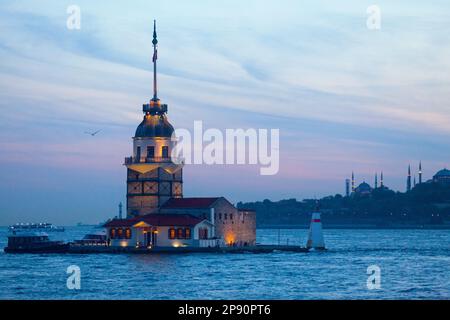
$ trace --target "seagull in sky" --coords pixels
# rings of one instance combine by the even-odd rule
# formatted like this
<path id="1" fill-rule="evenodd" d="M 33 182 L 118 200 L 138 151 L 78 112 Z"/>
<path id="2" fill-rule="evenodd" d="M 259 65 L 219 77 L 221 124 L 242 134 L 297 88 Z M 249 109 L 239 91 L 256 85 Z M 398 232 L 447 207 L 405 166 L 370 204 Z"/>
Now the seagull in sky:
<path id="1" fill-rule="evenodd" d="M 88 134 L 90 134 L 88 135 L 94 136 L 101 131 L 101 130 L 101 129 L 94 132 L 90 132 L 86 131 L 83 133 Z"/>

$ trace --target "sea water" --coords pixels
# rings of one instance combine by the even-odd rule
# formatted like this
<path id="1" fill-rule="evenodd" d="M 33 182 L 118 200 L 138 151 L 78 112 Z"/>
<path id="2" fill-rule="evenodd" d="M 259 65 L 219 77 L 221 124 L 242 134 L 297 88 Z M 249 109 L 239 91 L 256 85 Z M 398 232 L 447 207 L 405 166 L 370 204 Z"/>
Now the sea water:
<path id="1" fill-rule="evenodd" d="M 243 253 L 235 254 L 211 253 L 142 255 L 120 254 L 7 254 L 0 252 L 0 299 L 450 299 L 450 232 L 446 230 L 364 230 L 352 229 L 334 230 L 324 229 L 327 251 L 303 253 L 277 252 L 266 254 Z M 306 244 L 307 230 L 303 229 L 276 230 L 260 229 L 257 242 L 269 244 Z M 64 233 L 54 233 L 53 236 L 68 240 L 79 239 L 85 234 L 92 230 L 88 227 L 68 227 Z M 67 280 L 71 275 L 66 272 L 70 266 L 78 266 L 80 271 L 80 289 L 68 289 Z M 2 249 L 6 244 L 7 228 L 0 228 L 0 245 Z M 377 279 L 373 281 L 373 270 L 378 270 Z"/>

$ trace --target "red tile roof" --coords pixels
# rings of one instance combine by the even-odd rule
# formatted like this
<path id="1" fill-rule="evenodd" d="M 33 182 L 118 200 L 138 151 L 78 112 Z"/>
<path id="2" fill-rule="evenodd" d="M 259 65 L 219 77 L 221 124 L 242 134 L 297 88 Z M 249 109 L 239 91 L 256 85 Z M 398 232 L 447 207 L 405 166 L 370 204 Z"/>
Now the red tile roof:
<path id="1" fill-rule="evenodd" d="M 168 208 L 174 208 L 172 209 L 178 208 L 182 209 L 183 208 L 208 208 L 212 206 L 219 198 L 220 197 L 202 197 L 200 198 L 171 198 L 163 204 L 161 208 L 165 209 Z"/>
<path id="2" fill-rule="evenodd" d="M 194 226 L 204 220 L 203 218 L 199 218 L 192 215 L 186 214 L 148 214 L 148 215 L 126 219 L 115 219 L 106 223 L 103 227 L 129 227 L 134 225 L 139 222 L 143 221 L 150 225 L 155 226 Z"/>

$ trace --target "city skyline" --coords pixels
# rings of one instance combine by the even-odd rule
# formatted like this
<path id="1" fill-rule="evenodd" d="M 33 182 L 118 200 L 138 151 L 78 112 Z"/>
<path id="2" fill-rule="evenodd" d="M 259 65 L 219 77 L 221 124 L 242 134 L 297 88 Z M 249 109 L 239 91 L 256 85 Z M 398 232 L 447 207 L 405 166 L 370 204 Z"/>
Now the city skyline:
<path id="1" fill-rule="evenodd" d="M 169 1 L 148 4 L 138 1 L 132 7 L 116 4 L 101 5 L 83 1 L 77 3 L 81 10 L 81 30 L 70 30 L 66 28 L 67 3 L 17 1 L 0 4 L 0 24 L 5 31 L 0 34 L 1 131 L 0 143 L 1 185 L 0 224 L 45 220 L 57 223 L 98 222 L 118 214 L 117 205 L 125 199 L 123 158 L 130 153 L 129 141 L 141 117 L 141 106 L 152 97 L 152 22 L 157 18 L 159 35 L 158 64 L 159 97 L 170 106 L 168 117 L 175 128 L 192 128 L 195 120 L 201 120 L 209 128 L 280 128 L 280 172 L 274 176 L 260 176 L 258 166 L 219 166 L 193 165 L 185 167 L 185 196 L 224 194 L 233 202 L 291 198 L 303 199 L 345 193 L 344 182 L 355 171 L 357 181 L 372 182 L 375 172 L 384 172 L 386 186 L 404 192 L 407 165 L 411 164 L 413 175 L 419 171 L 418 164 L 422 161 L 424 182 L 449 164 L 448 90 L 450 66 L 445 56 L 450 52 L 448 29 L 450 5 L 443 1 L 410 7 L 405 0 L 395 4 L 385 1 L 378 3 L 382 11 L 381 30 L 367 30 L 367 4 L 350 1 L 338 4 L 308 1 L 299 4 L 292 2 L 285 6 L 269 1 L 263 8 L 256 1 L 243 4 L 237 1 L 220 7 L 200 1 L 194 4 L 173 4 Z M 125 17 L 121 13 L 125 7 L 129 11 Z"/>

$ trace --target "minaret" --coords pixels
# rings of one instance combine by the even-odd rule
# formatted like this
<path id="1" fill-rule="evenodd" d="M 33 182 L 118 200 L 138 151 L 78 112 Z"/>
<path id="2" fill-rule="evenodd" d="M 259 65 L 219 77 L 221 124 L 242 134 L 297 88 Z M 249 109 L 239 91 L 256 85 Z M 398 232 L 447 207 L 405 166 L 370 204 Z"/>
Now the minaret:
<path id="1" fill-rule="evenodd" d="M 350 195 L 350 179 L 346 179 L 345 182 L 345 191 L 346 197 L 349 197 Z"/>
<path id="2" fill-rule="evenodd" d="M 383 188 L 384 187 L 383 172 L 384 171 L 381 171 L 380 180 L 380 188 Z"/>
<path id="3" fill-rule="evenodd" d="M 127 168 L 127 217 L 156 213 L 162 204 L 172 197 L 182 197 L 182 163 L 172 157 L 171 153 L 175 146 L 174 129 L 167 119 L 167 105 L 160 102 L 157 93 L 157 70 L 156 66 L 158 42 L 156 31 L 156 24 L 154 20 L 153 41 L 153 96 L 149 103 L 143 105 L 144 118 L 137 128 L 133 140 L 133 156 L 125 158 L 125 164 Z"/>
<path id="4" fill-rule="evenodd" d="M 352 186 L 352 192 L 355 192 L 355 183 L 354 172 L 352 172 L 352 182 L 351 180 Z"/>
<path id="5" fill-rule="evenodd" d="M 375 173 L 375 179 L 374 188 L 377 189 L 378 187 L 378 175 L 379 174 Z"/>
<path id="6" fill-rule="evenodd" d="M 422 169 L 421 160 L 419 163 L 419 174 L 418 172 L 419 176 L 419 184 L 423 183 L 422 182 Z"/>
<path id="7" fill-rule="evenodd" d="M 411 189 L 411 169 L 409 164 L 408 169 L 407 185 L 406 191 L 409 192 Z"/>
<path id="8" fill-rule="evenodd" d="M 122 212 L 122 208 L 123 206 L 121 201 L 118 206 L 119 208 L 119 219 L 123 219 Z"/>
<path id="9" fill-rule="evenodd" d="M 413 187 L 416 187 L 416 175 L 414 175 L 413 183 Z"/>

